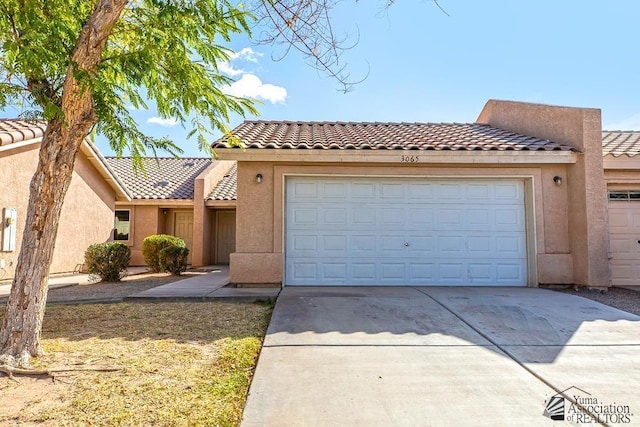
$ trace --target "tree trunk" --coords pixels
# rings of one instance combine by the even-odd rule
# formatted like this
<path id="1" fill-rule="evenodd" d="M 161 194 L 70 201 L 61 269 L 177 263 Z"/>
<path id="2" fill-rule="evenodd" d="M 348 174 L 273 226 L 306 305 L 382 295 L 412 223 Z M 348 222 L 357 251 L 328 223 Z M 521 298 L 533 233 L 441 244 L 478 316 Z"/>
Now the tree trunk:
<path id="1" fill-rule="evenodd" d="M 71 56 L 59 106 L 64 116 L 50 120 L 42 140 L 37 168 L 30 185 L 30 195 L 22 243 L 5 315 L 0 332 L 0 364 L 29 368 L 30 358 L 43 354 L 40 342 L 40 333 L 45 310 L 48 288 L 47 283 L 63 200 L 72 178 L 75 160 L 81 144 L 97 121 L 88 79 L 94 76 L 107 40 L 128 0 L 100 0 L 83 28 Z M 79 81 L 77 76 L 84 74 L 83 80 Z"/>

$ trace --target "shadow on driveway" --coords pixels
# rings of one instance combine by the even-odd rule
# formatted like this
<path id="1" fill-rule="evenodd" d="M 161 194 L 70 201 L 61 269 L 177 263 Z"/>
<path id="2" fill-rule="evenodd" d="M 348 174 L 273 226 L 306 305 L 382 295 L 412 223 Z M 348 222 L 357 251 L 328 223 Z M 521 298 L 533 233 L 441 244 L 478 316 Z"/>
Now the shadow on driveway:
<path id="1" fill-rule="evenodd" d="M 244 425 L 559 425 L 542 415 L 545 400 L 563 390 L 576 386 L 601 402 L 631 405 L 640 419 L 640 348 L 639 317 L 583 298 L 542 289 L 524 288 L 491 288 L 385 287 L 297 288 L 289 287 L 281 292 L 272 317 L 244 413 Z"/>

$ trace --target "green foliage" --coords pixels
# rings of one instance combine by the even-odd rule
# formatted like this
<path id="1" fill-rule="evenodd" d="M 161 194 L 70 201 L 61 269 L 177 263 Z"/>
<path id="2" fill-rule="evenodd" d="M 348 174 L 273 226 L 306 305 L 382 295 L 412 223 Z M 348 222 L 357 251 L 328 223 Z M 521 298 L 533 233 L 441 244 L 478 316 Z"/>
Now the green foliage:
<path id="1" fill-rule="evenodd" d="M 187 269 L 187 261 L 189 252 L 188 248 L 180 246 L 168 246 L 161 250 L 159 254 L 160 263 L 163 271 L 169 272 L 175 275 L 179 275 Z"/>
<path id="2" fill-rule="evenodd" d="M 114 282 L 118 282 L 123 276 L 130 263 L 131 252 L 129 247 L 123 243 L 115 242 L 109 242 L 107 243 L 100 243 L 91 245 L 85 252 L 85 263 L 88 269 L 89 274 L 98 277 L 103 281 Z"/>
<path id="3" fill-rule="evenodd" d="M 165 271 L 161 259 L 161 251 L 166 248 L 171 247 L 181 247 L 186 249 L 185 241 L 180 238 L 175 236 L 160 234 L 158 235 L 150 235 L 143 240 L 142 247 L 142 251 L 145 262 L 153 272 L 160 272 Z"/>
<path id="4" fill-rule="evenodd" d="M 95 113 L 99 120 L 93 131 L 105 135 L 114 151 L 121 156 L 127 148 L 136 161 L 136 166 L 141 167 L 140 157 L 151 151 L 154 155 L 159 148 L 177 154 L 182 150 L 167 138 L 156 138 L 141 133 L 130 113 L 130 108 L 147 109 L 146 99 L 152 100 L 161 118 L 175 118 L 181 123 L 190 122 L 199 145 L 209 150 L 206 135 L 216 129 L 226 133 L 230 114 L 256 113 L 252 101 L 225 94 L 222 89 L 232 81 L 218 71 L 218 64 L 228 60 L 230 51 L 218 43 L 228 42 L 234 33 L 249 33 L 249 21 L 253 17 L 241 6 L 226 0 L 140 0 L 128 3 L 112 31 L 95 74 L 75 71 L 70 60 L 82 30 L 98 2 L 89 0 L 35 1 L 3 0 L 0 4 L 0 109 L 8 105 L 21 105 L 26 115 L 33 115 L 34 110 L 46 120 L 55 117 L 64 118 L 62 91 L 67 74 L 72 72 L 82 85 L 91 91 Z"/>

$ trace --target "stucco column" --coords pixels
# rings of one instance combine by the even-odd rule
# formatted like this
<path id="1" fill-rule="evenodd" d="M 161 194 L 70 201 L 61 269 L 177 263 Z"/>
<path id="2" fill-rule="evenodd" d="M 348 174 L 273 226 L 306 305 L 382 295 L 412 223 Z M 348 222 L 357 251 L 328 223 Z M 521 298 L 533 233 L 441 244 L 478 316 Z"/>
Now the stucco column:
<path id="1" fill-rule="evenodd" d="M 604 178 L 602 147 L 601 113 L 599 109 L 562 107 L 509 101 L 489 100 L 478 118 L 477 122 L 518 133 L 552 141 L 570 146 L 581 153 L 576 163 L 567 167 L 567 176 L 562 185 L 567 185 L 569 238 L 569 245 L 573 263 L 573 280 L 575 284 L 596 287 L 609 287 L 608 240 L 606 184 Z M 554 219 L 545 217 L 545 221 Z"/>

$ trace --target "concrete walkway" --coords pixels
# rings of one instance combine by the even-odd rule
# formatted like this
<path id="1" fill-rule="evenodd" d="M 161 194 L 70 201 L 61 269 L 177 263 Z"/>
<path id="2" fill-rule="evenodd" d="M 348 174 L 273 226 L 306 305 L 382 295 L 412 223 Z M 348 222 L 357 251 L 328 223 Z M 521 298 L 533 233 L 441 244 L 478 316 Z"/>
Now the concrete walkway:
<path id="1" fill-rule="evenodd" d="M 196 276 L 180 280 L 153 288 L 128 296 L 124 300 L 209 300 L 222 299 L 226 301 L 241 301 L 245 302 L 258 301 L 275 301 L 281 288 L 241 288 L 225 287 L 229 282 L 229 267 L 225 265 L 220 266 L 210 266 L 205 269 L 208 271 Z M 52 289 L 90 283 L 89 277 L 86 273 L 51 278 L 48 286 Z M 132 267 L 128 269 L 127 275 L 143 274 L 149 271 L 146 267 Z M 0 285 L 0 299 L 10 295 L 11 283 Z"/>
<path id="2" fill-rule="evenodd" d="M 223 266 L 215 266 L 215 270 L 201 275 L 181 280 L 146 290 L 125 298 L 127 300 L 140 300 L 173 299 L 177 300 L 190 299 L 204 300 L 219 299 L 245 301 L 270 300 L 274 302 L 280 291 L 280 288 L 224 288 L 229 282 L 229 267 L 225 265 Z"/>
<path id="3" fill-rule="evenodd" d="M 608 416 L 608 424 L 616 425 L 625 419 L 624 425 L 640 425 L 640 317 L 579 297 L 541 289 L 515 288 L 285 288 L 278 298 L 251 386 L 243 417 L 242 426 L 491 426 L 534 425 L 551 426 L 586 423 L 592 419 L 568 399 L 595 399 L 602 405 L 617 404 L 618 414 Z M 543 415 L 547 401 L 565 389 L 564 423 Z"/>
<path id="4" fill-rule="evenodd" d="M 62 275 L 50 277 L 48 283 L 49 289 L 53 289 L 79 285 L 85 285 L 91 283 L 89 275 L 84 273 L 79 273 L 77 274 Z M 146 273 L 149 269 L 146 267 L 128 267 L 126 276 L 128 276 Z M 11 287 L 11 282 L 0 284 L 0 298 L 8 297 L 10 295 Z"/>

